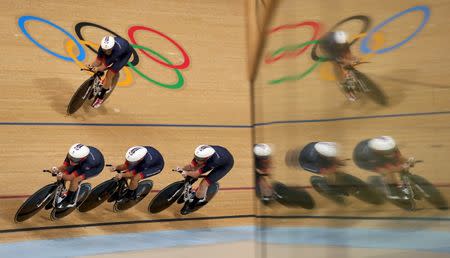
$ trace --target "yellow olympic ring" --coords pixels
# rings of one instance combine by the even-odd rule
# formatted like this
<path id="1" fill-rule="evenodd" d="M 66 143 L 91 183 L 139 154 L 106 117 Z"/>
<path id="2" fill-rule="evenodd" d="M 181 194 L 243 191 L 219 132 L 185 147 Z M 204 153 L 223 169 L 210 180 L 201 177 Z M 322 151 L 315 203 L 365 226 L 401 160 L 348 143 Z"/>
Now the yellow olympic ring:
<path id="1" fill-rule="evenodd" d="M 383 34 L 380 32 L 376 32 L 373 36 L 373 40 L 374 40 L 371 47 L 374 51 L 372 53 L 361 56 L 361 60 L 362 62 L 366 62 L 375 56 L 375 54 L 376 50 L 381 49 L 385 42 L 385 38 Z M 325 62 L 327 63 L 322 63 L 319 68 L 319 74 L 321 79 L 329 81 L 335 81 L 337 80 L 335 75 L 333 71 L 334 70 L 333 65 L 331 62 Z M 355 36 L 350 39 L 350 42 L 356 39 L 362 38 L 362 37 L 366 36 L 367 33 L 363 33 Z"/>
<path id="2" fill-rule="evenodd" d="M 71 40 L 68 40 L 65 45 L 65 49 L 67 53 L 74 61 L 80 68 L 82 68 L 86 69 L 86 65 L 79 61 L 78 61 L 76 56 L 73 52 L 73 48 L 75 47 L 75 43 Z M 133 83 L 133 77 L 131 71 L 128 67 L 124 66 L 123 69 L 125 75 L 125 79 L 121 81 L 118 82 L 117 85 L 118 86 L 124 87 L 129 86 Z M 99 47 L 99 45 L 90 41 L 78 40 L 81 44 L 97 48 Z M 92 74 L 92 72 L 86 71 L 90 74 Z"/>

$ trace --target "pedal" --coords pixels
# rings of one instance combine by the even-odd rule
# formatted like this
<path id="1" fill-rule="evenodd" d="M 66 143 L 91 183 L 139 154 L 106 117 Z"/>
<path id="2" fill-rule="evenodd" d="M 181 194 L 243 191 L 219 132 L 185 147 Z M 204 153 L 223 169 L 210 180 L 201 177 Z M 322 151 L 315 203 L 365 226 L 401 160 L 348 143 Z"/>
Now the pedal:
<path id="1" fill-rule="evenodd" d="M 49 204 L 48 202 L 44 209 L 47 210 L 49 210 L 53 208 L 53 202 L 49 202 Z"/>
<path id="2" fill-rule="evenodd" d="M 177 204 L 185 203 L 184 202 L 184 195 L 181 195 L 177 200 Z"/>

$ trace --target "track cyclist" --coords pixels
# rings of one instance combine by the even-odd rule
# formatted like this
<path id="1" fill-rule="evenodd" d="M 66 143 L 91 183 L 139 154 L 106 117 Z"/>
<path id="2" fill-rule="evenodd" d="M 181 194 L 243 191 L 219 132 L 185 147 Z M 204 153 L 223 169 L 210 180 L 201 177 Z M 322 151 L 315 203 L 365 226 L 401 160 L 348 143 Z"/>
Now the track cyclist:
<path id="1" fill-rule="evenodd" d="M 197 207 L 205 205 L 207 203 L 206 198 L 206 194 L 209 186 L 216 183 L 228 173 L 233 167 L 234 163 L 234 159 L 231 153 L 224 147 L 216 145 L 199 145 L 194 152 L 194 157 L 190 164 L 185 165 L 182 169 L 182 173 L 183 177 L 188 177 L 197 178 L 202 174 L 209 172 L 209 174 L 204 177 L 200 183 L 199 187 L 196 189 L 194 197 L 188 202 L 187 201 L 180 212 L 185 215 L 193 211 Z"/>
<path id="2" fill-rule="evenodd" d="M 127 63 L 132 54 L 133 50 L 131 46 L 128 41 L 120 37 L 108 36 L 104 36 L 101 41 L 96 60 L 91 63 L 86 65 L 90 69 L 94 72 L 107 70 L 106 75 L 103 80 L 102 84 L 102 88 L 96 97 L 92 105 L 95 109 L 100 107 L 104 100 L 105 95 L 110 89 L 115 87 L 119 79 L 119 72 Z"/>
<path id="3" fill-rule="evenodd" d="M 326 34 L 320 41 L 319 45 L 322 51 L 333 61 L 334 67 L 335 75 L 345 93 L 347 98 L 352 101 L 357 100 L 353 88 L 352 89 L 353 84 L 348 82 L 352 79 L 349 74 L 347 67 L 355 65 L 361 61 L 355 56 L 351 54 L 350 45 L 348 41 L 348 37 L 346 32 L 342 31 L 334 31 Z"/>
<path id="4" fill-rule="evenodd" d="M 353 159 L 355 163 L 359 168 L 370 171 L 379 173 L 383 175 L 384 181 L 387 186 L 387 190 L 389 191 L 388 198 L 395 199 L 403 195 L 399 187 L 396 174 L 415 165 L 415 160 L 413 157 L 406 159 L 400 152 L 394 139 L 389 136 L 380 136 L 365 140 L 357 144 L 353 152 Z"/>
<path id="5" fill-rule="evenodd" d="M 137 196 L 136 190 L 140 181 L 143 179 L 148 178 L 154 176 L 158 174 L 163 170 L 164 166 L 164 161 L 163 157 L 160 152 L 156 149 L 152 147 L 148 146 L 133 146 L 126 151 L 125 158 L 125 162 L 117 166 L 112 166 L 110 170 L 121 172 L 116 175 L 116 179 L 119 180 L 122 178 L 130 179 L 130 183 L 126 192 L 123 201 L 130 200 L 135 200 Z"/>
<path id="6" fill-rule="evenodd" d="M 75 205 L 76 194 L 79 185 L 82 181 L 96 176 L 101 173 L 105 165 L 104 158 L 101 152 L 96 147 L 88 146 L 78 143 L 71 146 L 62 165 L 58 167 L 52 167 L 52 172 L 57 174 L 57 180 L 69 181 L 70 185 L 66 196 L 59 205 L 59 208 L 69 208 Z"/>

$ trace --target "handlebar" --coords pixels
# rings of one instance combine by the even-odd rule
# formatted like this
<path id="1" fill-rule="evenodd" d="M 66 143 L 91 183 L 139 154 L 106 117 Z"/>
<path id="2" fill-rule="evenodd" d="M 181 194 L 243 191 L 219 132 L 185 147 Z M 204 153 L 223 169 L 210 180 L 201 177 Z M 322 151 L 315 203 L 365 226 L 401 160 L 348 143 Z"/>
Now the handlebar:
<path id="1" fill-rule="evenodd" d="M 104 71 L 99 71 L 95 72 L 91 69 L 93 68 L 80 68 L 80 71 L 86 71 L 94 73 L 95 75 L 102 76 L 104 75 Z"/>
<path id="2" fill-rule="evenodd" d="M 176 169 L 172 169 L 173 172 L 177 172 L 181 174 L 183 171 L 182 169 L 178 170 Z M 207 176 L 205 175 L 200 175 L 200 176 L 196 178 L 204 178 Z"/>

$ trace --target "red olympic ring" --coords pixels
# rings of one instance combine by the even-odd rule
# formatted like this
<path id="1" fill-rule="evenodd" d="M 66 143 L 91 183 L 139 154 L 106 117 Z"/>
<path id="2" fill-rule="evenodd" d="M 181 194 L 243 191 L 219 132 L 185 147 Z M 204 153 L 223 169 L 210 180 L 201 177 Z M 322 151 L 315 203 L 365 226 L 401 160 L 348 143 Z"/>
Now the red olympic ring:
<path id="1" fill-rule="evenodd" d="M 304 26 L 309 26 L 313 28 L 313 35 L 311 39 L 308 41 L 312 41 L 317 39 L 320 31 L 321 24 L 317 22 L 313 21 L 305 21 L 300 23 L 294 24 L 289 24 L 283 25 L 276 27 L 269 31 L 269 34 L 274 33 L 278 31 L 289 29 L 293 29 Z M 275 62 L 285 57 L 286 56 L 295 57 L 300 55 L 306 51 L 311 45 L 308 45 L 304 47 L 293 52 L 284 52 L 278 55 L 273 57 L 269 55 L 270 56 L 266 56 L 265 61 L 266 64 L 270 64 Z"/>
<path id="2" fill-rule="evenodd" d="M 190 59 L 188 55 L 184 49 L 175 41 L 166 35 L 161 32 L 151 28 L 143 26 L 132 26 L 128 31 L 128 35 L 129 37 L 131 42 L 135 45 L 139 45 L 136 41 L 134 37 L 134 33 L 139 30 L 143 30 L 152 32 L 157 34 L 171 42 L 171 43 L 177 47 L 182 54 L 183 56 L 184 62 L 181 64 L 176 65 L 172 65 L 160 60 L 152 56 L 144 50 L 143 49 L 139 49 L 139 51 L 156 62 L 169 68 L 176 69 L 183 69 L 187 68 L 190 64 Z"/>

